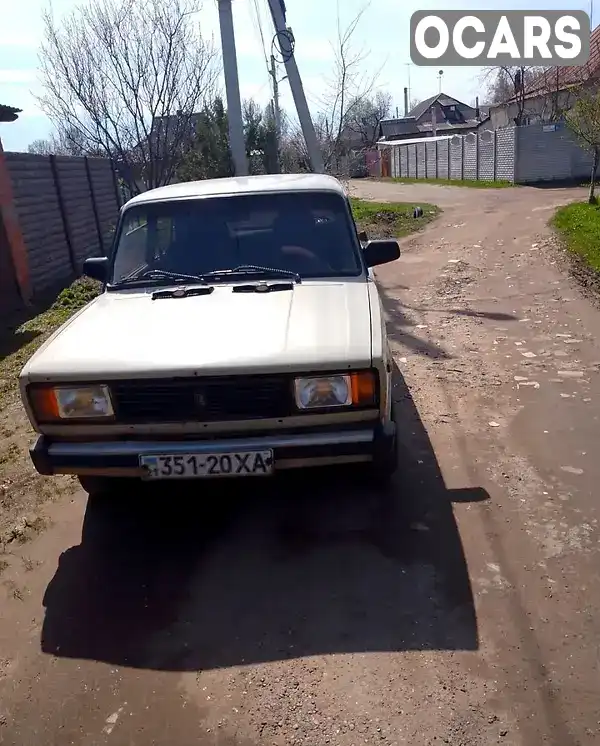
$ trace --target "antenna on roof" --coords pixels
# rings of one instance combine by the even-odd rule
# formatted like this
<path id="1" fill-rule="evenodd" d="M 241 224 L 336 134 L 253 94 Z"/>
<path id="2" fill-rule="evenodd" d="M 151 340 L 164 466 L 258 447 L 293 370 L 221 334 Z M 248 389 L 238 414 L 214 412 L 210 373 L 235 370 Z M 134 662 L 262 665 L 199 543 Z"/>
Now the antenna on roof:
<path id="1" fill-rule="evenodd" d="M 439 70 L 438 73 L 438 85 L 439 91 L 438 89 L 438 94 L 441 94 L 442 90 L 442 79 L 444 72 L 443 70 Z"/>

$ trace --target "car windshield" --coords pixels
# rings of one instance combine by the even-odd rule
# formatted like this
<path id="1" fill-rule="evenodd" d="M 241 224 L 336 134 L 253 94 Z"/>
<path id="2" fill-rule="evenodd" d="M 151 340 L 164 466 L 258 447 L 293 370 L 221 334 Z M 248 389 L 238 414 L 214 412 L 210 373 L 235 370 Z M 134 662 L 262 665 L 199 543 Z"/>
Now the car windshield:
<path id="1" fill-rule="evenodd" d="M 296 192 L 218 197 L 149 203 L 131 207 L 124 213 L 115 250 L 111 284 L 140 281 L 149 284 L 188 279 L 220 270 L 231 270 L 244 267 L 239 273 L 253 275 L 268 274 L 265 268 L 305 278 L 359 276 L 363 270 L 356 233 L 344 198 L 333 193 L 311 192 Z M 216 279 L 231 279 L 231 273 Z"/>

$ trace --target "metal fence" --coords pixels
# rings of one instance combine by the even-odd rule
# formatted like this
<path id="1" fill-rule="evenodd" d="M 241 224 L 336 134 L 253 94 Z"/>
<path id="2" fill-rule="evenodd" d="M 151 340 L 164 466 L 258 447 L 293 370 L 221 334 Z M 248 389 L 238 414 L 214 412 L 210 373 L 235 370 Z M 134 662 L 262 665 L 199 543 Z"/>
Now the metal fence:
<path id="1" fill-rule="evenodd" d="M 0 164 L 10 188 L 10 196 L 25 254 L 30 295 L 35 296 L 62 285 L 80 274 L 83 261 L 90 256 L 101 255 L 108 247 L 109 236 L 116 222 L 121 201 L 115 168 L 111 160 L 96 158 L 49 156 L 6 152 Z"/>

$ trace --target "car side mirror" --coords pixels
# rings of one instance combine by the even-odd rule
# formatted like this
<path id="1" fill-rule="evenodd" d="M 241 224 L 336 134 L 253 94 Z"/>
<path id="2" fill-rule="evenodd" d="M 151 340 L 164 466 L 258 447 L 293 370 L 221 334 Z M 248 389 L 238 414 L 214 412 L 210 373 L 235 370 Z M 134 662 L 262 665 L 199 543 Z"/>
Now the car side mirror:
<path id="1" fill-rule="evenodd" d="M 398 242 L 394 240 L 384 239 L 380 240 L 371 240 L 364 246 L 363 253 L 365 261 L 368 267 L 378 266 L 384 264 L 397 260 L 401 254 Z"/>
<path id="2" fill-rule="evenodd" d="M 86 276 L 101 282 L 106 282 L 108 271 L 108 257 L 93 257 L 85 260 L 83 264 L 83 274 Z"/>

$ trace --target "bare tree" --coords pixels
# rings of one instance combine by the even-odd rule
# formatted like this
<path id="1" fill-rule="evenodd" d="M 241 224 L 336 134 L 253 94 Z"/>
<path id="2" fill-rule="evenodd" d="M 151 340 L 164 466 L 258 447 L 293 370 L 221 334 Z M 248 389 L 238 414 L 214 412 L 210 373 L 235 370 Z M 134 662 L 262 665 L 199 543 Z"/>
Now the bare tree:
<path id="1" fill-rule="evenodd" d="M 101 149 L 92 145 L 84 135 L 78 131 L 71 128 L 67 128 L 63 126 L 62 130 L 51 133 L 49 137 L 45 139 L 35 139 L 28 147 L 28 152 L 36 154 L 47 155 L 74 156 L 89 156 L 96 157 L 104 155 Z"/>
<path id="2" fill-rule="evenodd" d="M 408 111 L 409 113 L 415 109 L 421 102 L 421 101 L 415 98 L 412 98 L 409 103 Z"/>
<path id="3" fill-rule="evenodd" d="M 333 72 L 327 82 L 326 92 L 321 101 L 321 112 L 316 118 L 315 127 L 323 152 L 323 157 L 326 170 L 339 168 L 339 158 L 345 155 L 344 136 L 355 112 L 372 94 L 379 73 L 371 74 L 365 71 L 365 64 L 368 54 L 364 49 L 355 47 L 355 38 L 361 22 L 369 7 L 369 3 L 365 4 L 345 27 L 342 26 L 338 0 L 337 31 L 335 43 L 332 43 L 334 54 Z"/>
<path id="4" fill-rule="evenodd" d="M 525 122 L 527 98 L 532 81 L 539 76 L 542 69 L 538 67 L 512 66 L 501 66 L 497 67 L 486 68 L 483 73 L 482 80 L 487 89 L 487 99 L 490 104 L 509 103 L 515 104 L 516 114 L 513 121 L 518 127 Z"/>
<path id="5" fill-rule="evenodd" d="M 91 0 L 90 4 L 78 7 L 59 24 L 49 10 L 44 16 L 44 41 L 39 55 L 44 93 L 40 98 L 41 105 L 60 132 L 76 132 L 86 148 L 95 149 L 119 161 L 123 176 L 133 192 L 169 183 L 194 130 L 194 116 L 214 93 L 218 56 L 212 43 L 204 39 L 193 20 L 198 8 L 196 0 Z"/>
<path id="6" fill-rule="evenodd" d="M 354 134 L 357 139 L 357 144 L 360 148 L 367 149 L 373 148 L 379 138 L 379 129 L 381 122 L 390 117 L 392 106 L 392 95 L 383 91 L 378 91 L 374 97 L 365 98 L 355 105 L 350 106 L 350 112 L 346 126 L 346 132 Z"/>
<path id="7" fill-rule="evenodd" d="M 567 124 L 580 141 L 584 147 L 592 152 L 592 168 L 591 172 L 589 196 L 588 200 L 590 204 L 596 204 L 595 190 L 598 166 L 600 161 L 600 93 L 586 92 L 579 97 L 572 108 L 565 113 L 565 119 Z"/>

